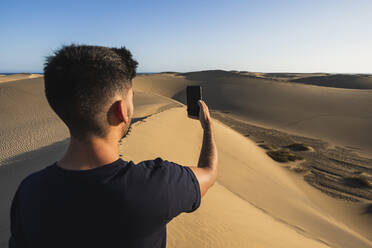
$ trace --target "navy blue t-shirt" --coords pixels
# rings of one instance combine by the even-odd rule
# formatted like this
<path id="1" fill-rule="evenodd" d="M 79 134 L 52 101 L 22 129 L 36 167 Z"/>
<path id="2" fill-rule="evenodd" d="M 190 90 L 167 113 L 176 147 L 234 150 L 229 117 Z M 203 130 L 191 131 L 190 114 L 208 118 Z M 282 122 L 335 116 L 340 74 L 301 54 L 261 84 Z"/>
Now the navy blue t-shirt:
<path id="1" fill-rule="evenodd" d="M 9 247 L 51 247 L 55 248 L 62 247 L 103 247 L 107 248 L 116 247 L 157 247 L 162 248 L 166 247 L 166 224 L 182 212 L 193 212 L 200 206 L 201 200 L 200 186 L 194 173 L 190 168 L 159 158 L 148 160 L 136 164 L 132 161 L 127 162 L 120 158 L 112 163 L 88 170 L 67 170 L 60 167 L 55 163 L 26 177 L 20 184 L 14 197 L 11 208 L 11 236 L 9 240 Z"/>

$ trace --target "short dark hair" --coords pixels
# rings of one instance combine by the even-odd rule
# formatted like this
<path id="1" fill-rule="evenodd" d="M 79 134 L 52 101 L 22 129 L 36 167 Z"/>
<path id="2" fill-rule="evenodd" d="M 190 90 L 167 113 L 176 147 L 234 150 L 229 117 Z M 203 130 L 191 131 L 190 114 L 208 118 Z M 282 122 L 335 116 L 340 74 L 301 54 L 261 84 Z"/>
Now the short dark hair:
<path id="1" fill-rule="evenodd" d="M 112 48 L 100 46 L 80 45 L 72 44 L 62 46 L 62 48 L 54 52 L 54 55 L 47 57 L 44 66 L 44 72 L 45 94 L 50 106 L 69 128 L 71 135 L 79 139 L 83 140 L 92 135 L 102 137 L 106 137 L 108 123 L 106 114 L 103 109 L 118 92 L 125 94 L 132 86 L 132 80 L 136 75 L 136 70 L 138 62 L 133 59 L 131 52 L 124 47 L 118 48 Z"/>

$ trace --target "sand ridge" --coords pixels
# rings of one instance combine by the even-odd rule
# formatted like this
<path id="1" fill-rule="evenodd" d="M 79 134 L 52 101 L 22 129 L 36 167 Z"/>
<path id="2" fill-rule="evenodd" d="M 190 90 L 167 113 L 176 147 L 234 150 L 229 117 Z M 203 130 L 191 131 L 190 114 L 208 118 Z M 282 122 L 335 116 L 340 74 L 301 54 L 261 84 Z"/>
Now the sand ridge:
<path id="1" fill-rule="evenodd" d="M 14 74 L 8 75 L 0 74 L 0 83 L 3 83 L 8 82 L 21 80 L 28 79 L 43 77 L 43 75 L 42 74 L 24 73 L 20 73 L 18 74 Z"/>
<path id="2" fill-rule="evenodd" d="M 148 85 L 152 90 L 156 84 L 156 93 L 169 97 L 186 104 L 186 94 L 185 90 L 187 85 L 201 85 L 203 89 L 203 96 L 211 109 L 227 112 L 236 118 L 267 127 L 295 134 L 316 138 L 324 139 L 333 145 L 347 146 L 354 147 L 357 152 L 372 154 L 372 133 L 368 131 L 372 125 L 372 118 L 369 114 L 369 110 L 372 105 L 372 90 L 334 88 L 271 80 L 265 78 L 247 77 L 233 72 L 219 71 L 206 71 L 174 74 L 148 75 L 144 77 L 136 77 L 134 87 L 145 89 Z M 168 91 L 169 84 L 173 85 L 172 91 Z"/>

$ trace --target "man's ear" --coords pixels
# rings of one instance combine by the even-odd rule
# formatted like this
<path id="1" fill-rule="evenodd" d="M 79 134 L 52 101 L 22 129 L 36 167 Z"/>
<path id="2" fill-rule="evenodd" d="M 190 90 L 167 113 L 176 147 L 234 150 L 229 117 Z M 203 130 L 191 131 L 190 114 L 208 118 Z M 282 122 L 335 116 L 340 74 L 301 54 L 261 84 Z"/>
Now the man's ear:
<path id="1" fill-rule="evenodd" d="M 125 122 L 126 124 L 129 120 L 128 116 L 127 107 L 125 101 L 121 100 L 119 100 L 115 102 L 115 105 L 116 115 L 118 119 Z"/>

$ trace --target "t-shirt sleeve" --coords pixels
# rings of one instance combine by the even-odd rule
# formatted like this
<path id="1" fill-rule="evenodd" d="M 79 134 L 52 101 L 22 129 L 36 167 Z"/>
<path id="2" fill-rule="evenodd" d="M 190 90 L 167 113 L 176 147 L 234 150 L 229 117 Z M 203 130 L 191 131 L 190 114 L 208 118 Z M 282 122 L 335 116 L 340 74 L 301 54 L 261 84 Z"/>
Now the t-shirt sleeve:
<path id="1" fill-rule="evenodd" d="M 166 168 L 167 178 L 168 178 L 167 193 L 167 212 L 168 210 L 167 222 L 171 221 L 175 217 L 181 213 L 185 212 L 189 213 L 194 211 L 200 206 L 201 202 L 201 195 L 199 183 L 194 173 L 189 167 L 185 166 L 166 160 L 161 160 L 162 166 Z"/>
<path id="2" fill-rule="evenodd" d="M 158 157 L 158 158 L 150 160 L 146 160 L 134 165 L 130 169 L 130 174 L 127 179 L 126 188 L 126 197 L 132 206 L 132 211 L 137 213 L 145 221 L 147 226 L 156 226 L 170 222 L 173 218 L 183 212 L 193 212 L 201 205 L 201 196 L 199 183 L 194 173 L 190 168 Z"/>

